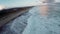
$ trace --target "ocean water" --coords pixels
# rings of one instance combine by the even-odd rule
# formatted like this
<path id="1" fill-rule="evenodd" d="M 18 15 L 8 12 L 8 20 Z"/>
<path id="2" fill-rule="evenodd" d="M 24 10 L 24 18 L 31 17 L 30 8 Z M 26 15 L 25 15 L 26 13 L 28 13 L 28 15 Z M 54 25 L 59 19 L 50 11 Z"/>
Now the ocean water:
<path id="1" fill-rule="evenodd" d="M 24 34 L 60 34 L 60 4 L 56 4 L 54 5 L 46 5 L 42 6 L 44 5 L 37 7 L 35 7 L 31 10 L 30 11 L 33 15 L 29 18 L 27 24 L 28 22 L 28 24 L 23 33 Z"/>

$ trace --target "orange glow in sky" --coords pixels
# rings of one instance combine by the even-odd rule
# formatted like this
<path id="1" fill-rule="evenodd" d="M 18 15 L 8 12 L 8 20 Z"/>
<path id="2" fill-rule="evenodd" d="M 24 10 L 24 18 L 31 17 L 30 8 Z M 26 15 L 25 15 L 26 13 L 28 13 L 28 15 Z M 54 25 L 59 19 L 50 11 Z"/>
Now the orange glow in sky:
<path id="1" fill-rule="evenodd" d="M 0 10 L 3 10 L 5 7 L 1 5 L 0 6 Z"/>

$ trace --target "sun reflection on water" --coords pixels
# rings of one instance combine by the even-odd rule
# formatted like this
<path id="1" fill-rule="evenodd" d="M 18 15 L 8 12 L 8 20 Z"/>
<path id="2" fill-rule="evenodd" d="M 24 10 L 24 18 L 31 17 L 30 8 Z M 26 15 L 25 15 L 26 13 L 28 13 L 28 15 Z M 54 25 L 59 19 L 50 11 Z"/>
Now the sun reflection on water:
<path id="1" fill-rule="evenodd" d="M 49 5 L 43 5 L 39 7 L 40 13 L 42 16 L 47 16 L 48 14 L 48 9 L 49 11 L 48 6 Z"/>

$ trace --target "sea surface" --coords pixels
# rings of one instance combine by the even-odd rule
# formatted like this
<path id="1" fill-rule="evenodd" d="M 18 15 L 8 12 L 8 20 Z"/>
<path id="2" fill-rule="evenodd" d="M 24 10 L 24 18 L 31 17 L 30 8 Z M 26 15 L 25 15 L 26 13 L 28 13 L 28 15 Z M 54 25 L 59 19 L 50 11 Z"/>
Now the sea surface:
<path id="1" fill-rule="evenodd" d="M 27 24 L 28 22 L 28 24 L 23 33 L 24 34 L 60 34 L 60 3 L 57 3 L 53 5 L 49 4 L 51 5 L 42 5 L 38 7 L 34 7 L 31 11 L 30 9 L 30 13 L 34 14 L 29 18 Z"/>

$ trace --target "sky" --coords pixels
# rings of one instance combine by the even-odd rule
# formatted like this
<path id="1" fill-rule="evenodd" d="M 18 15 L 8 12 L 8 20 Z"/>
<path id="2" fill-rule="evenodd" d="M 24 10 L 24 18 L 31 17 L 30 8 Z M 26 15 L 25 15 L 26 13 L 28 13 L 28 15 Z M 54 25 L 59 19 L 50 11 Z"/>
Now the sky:
<path id="1" fill-rule="evenodd" d="M 39 1 L 43 1 L 41 0 L 0 0 L 0 5 L 5 6 L 8 8 L 9 7 L 20 7 L 33 5 L 39 4 Z M 56 2 L 60 2 L 60 0 L 55 0 Z"/>
<path id="2" fill-rule="evenodd" d="M 55 0 L 56 2 L 60 2 L 60 0 Z"/>
<path id="3" fill-rule="evenodd" d="M 9 7 L 20 6 L 21 7 L 22 6 L 33 5 L 40 3 L 39 2 L 39 0 L 0 0 L 0 5 L 3 5 Z"/>

